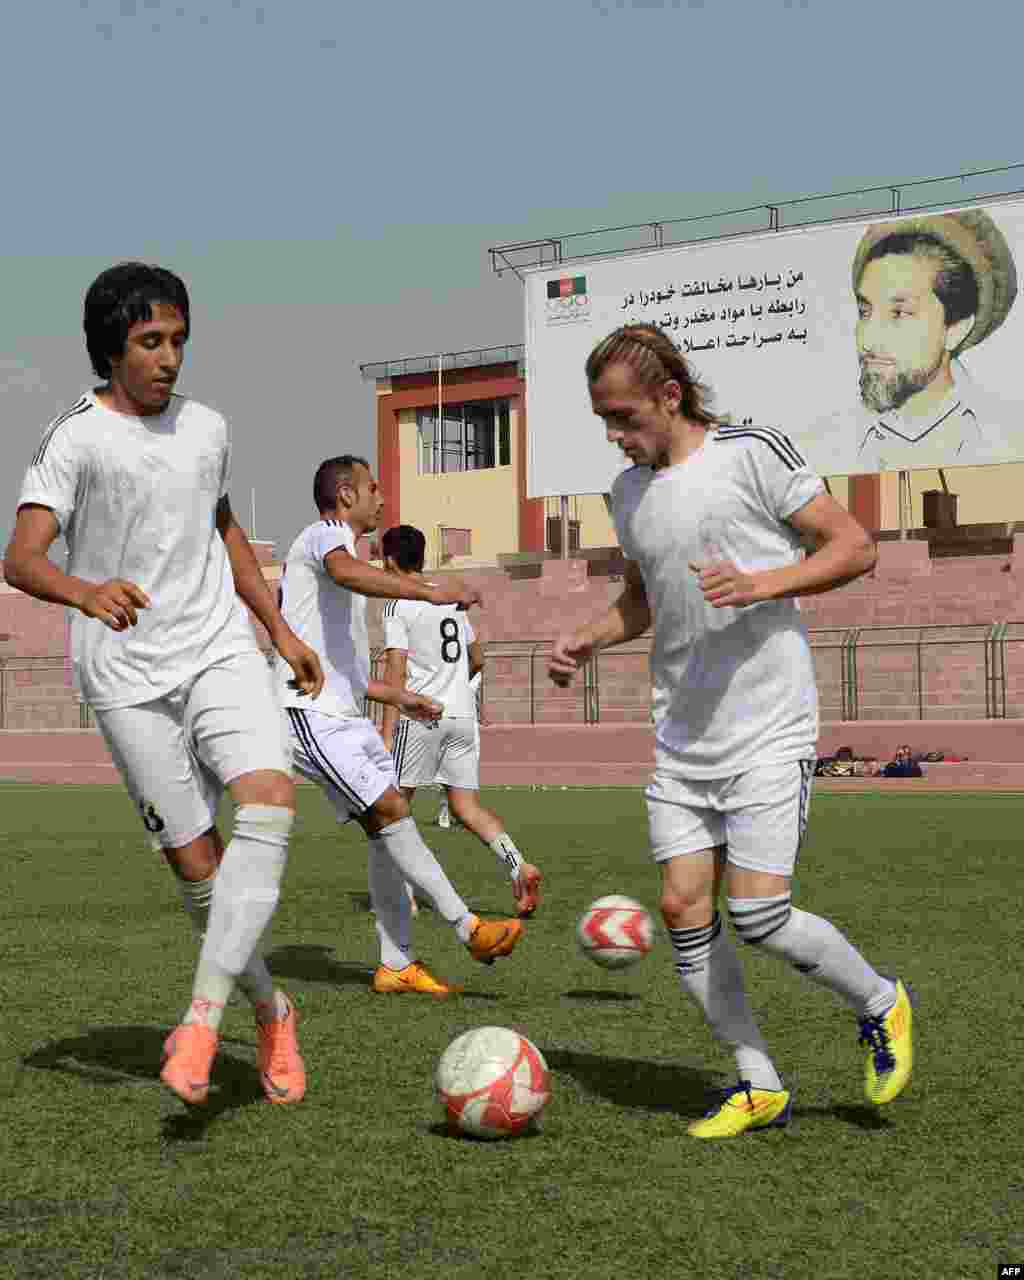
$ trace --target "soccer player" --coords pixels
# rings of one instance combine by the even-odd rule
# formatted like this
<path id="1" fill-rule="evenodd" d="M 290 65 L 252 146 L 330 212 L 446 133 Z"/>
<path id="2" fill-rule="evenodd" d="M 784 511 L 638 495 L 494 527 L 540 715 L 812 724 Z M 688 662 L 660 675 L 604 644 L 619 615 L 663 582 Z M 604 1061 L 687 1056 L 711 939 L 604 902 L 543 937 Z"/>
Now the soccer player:
<path id="1" fill-rule="evenodd" d="M 435 821 L 437 826 L 445 830 L 462 828 L 462 824 L 457 819 L 453 825 L 447 789 L 439 776 L 435 776 L 433 785 L 441 790 L 440 803 Z M 476 748 L 479 753 L 480 735 L 480 726 L 482 714 L 482 701 L 481 686 L 482 674 L 479 670 L 469 681 L 469 686 L 474 696 L 476 711 L 474 723 L 474 733 Z"/>
<path id="2" fill-rule="evenodd" d="M 346 454 L 323 461 L 314 478 L 313 497 L 321 518 L 302 531 L 291 546 L 284 566 L 282 611 L 290 626 L 319 653 L 326 674 L 322 692 L 313 699 L 301 699 L 289 683 L 287 670 L 279 663 L 279 687 L 292 729 L 294 768 L 319 785 L 333 805 L 340 822 L 356 819 L 369 839 L 369 888 L 380 948 L 380 962 L 372 981 L 373 991 L 384 994 L 412 992 L 448 996 L 454 988 L 434 976 L 412 953 L 411 912 L 406 880 L 429 899 L 478 962 L 489 963 L 511 952 L 523 932 L 519 920 L 481 921 L 461 899 L 419 833 L 405 796 L 398 787 L 393 760 L 373 723 L 364 714 L 366 696 L 417 717 L 436 718 L 442 709 L 433 699 L 370 679 L 370 656 L 366 622 L 366 597 L 401 597 L 433 603 L 471 605 L 479 600 L 478 592 L 461 583 L 433 584 L 418 576 L 392 574 L 357 557 L 356 539 L 378 527 L 384 499 L 365 459 Z"/>
<path id="3" fill-rule="evenodd" d="M 383 619 L 385 643 L 385 683 L 399 689 L 409 689 L 437 700 L 445 708 L 437 724 L 400 718 L 396 705 L 384 708 L 382 737 L 394 757 L 399 784 L 410 803 L 417 787 L 439 780 L 444 786 L 452 815 L 494 852 L 500 866 L 510 877 L 519 918 L 531 916 L 539 903 L 541 875 L 536 867 L 524 860 L 500 818 L 479 801 L 479 736 L 475 695 L 470 682 L 481 674 L 485 657 L 465 611 L 457 606 L 393 598 L 385 605 Z M 386 531 L 382 540 L 385 569 L 396 577 L 423 580 L 426 539 L 421 529 L 401 524 Z"/>
<path id="4" fill-rule="evenodd" d="M 323 679 L 318 657 L 284 623 L 245 534 L 234 518 L 228 496 L 230 445 L 222 415 L 174 392 L 190 331 L 189 297 L 182 281 L 166 269 L 128 262 L 101 273 L 86 293 L 84 315 L 87 350 L 102 385 L 83 395 L 46 430 L 27 471 L 5 564 L 6 580 L 31 596 L 73 608 L 72 651 L 77 680 L 140 816 L 178 878 L 186 909 L 202 935 L 190 1007 L 166 1043 L 162 1081 L 188 1104 L 205 1103 L 223 1010 L 236 983 L 254 1006 L 258 1028 L 260 1077 L 271 1103 L 297 1103 L 305 1093 L 305 1069 L 297 1045 L 295 1008 L 275 986 L 257 947 L 276 907 L 295 810 L 287 732 L 267 665 L 239 596 L 263 624 L 287 667 L 296 698 L 316 697 Z M 225 786 L 236 805 L 233 837 L 224 848 L 215 820 Z M 50 561 L 47 551 L 62 533 L 70 550 L 67 573 Z"/>
<path id="5" fill-rule="evenodd" d="M 627 561 L 624 592 L 605 615 L 555 640 L 548 670 L 563 685 L 593 653 L 654 630 L 651 657 L 657 764 L 646 794 L 652 853 L 661 870 L 661 906 L 683 990 L 699 1005 L 714 1036 L 733 1049 L 740 1079 L 708 1114 L 688 1127 L 696 1138 L 723 1138 L 788 1122 L 791 1103 L 747 1002 L 741 966 L 715 905 L 724 882 L 729 918 L 740 940 L 783 958 L 799 972 L 832 990 L 854 1008 L 867 1052 L 865 1091 L 872 1104 L 888 1103 L 906 1086 L 912 1063 L 910 999 L 904 984 L 879 974 L 830 922 L 792 905 L 791 880 L 807 817 L 817 733 L 817 697 L 810 648 L 794 597 L 829 590 L 870 570 L 876 557 L 869 536 L 827 493 L 786 436 L 773 428 L 719 426 L 709 411 L 706 392 L 670 339 L 655 326 L 629 325 L 615 331 L 593 349 L 585 366 L 593 410 L 633 466 L 617 477 L 611 494 L 615 526 Z M 800 550 L 805 537 L 817 547 L 805 559 Z"/>

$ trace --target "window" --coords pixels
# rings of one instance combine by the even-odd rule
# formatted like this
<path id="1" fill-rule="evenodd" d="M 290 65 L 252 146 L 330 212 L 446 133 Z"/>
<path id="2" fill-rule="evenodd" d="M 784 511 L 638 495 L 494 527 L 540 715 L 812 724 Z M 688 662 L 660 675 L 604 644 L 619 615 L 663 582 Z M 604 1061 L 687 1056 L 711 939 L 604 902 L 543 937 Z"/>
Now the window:
<path id="1" fill-rule="evenodd" d="M 472 531 L 467 528 L 458 528 L 447 526 L 441 526 L 440 530 L 441 540 L 441 556 L 442 562 L 447 562 L 456 556 L 468 556 L 472 554 Z"/>
<path id="2" fill-rule="evenodd" d="M 561 555 L 562 547 L 562 522 L 560 516 L 547 516 L 546 521 L 547 549 L 551 552 Z M 580 542 L 580 520 L 571 518 L 568 522 L 568 537 L 570 554 L 579 550 Z"/>
<path id="3" fill-rule="evenodd" d="M 508 400 L 443 404 L 439 428 L 437 407 L 417 411 L 419 473 L 424 474 L 463 472 L 511 465 L 510 413 Z"/>

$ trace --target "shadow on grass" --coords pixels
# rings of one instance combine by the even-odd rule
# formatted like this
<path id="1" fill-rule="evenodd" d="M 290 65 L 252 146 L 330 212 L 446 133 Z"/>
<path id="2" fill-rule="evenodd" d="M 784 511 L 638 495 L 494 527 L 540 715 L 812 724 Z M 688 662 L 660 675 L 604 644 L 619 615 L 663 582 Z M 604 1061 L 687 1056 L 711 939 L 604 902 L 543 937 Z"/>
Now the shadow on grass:
<path id="1" fill-rule="evenodd" d="M 829 1117 L 838 1119 L 849 1125 L 870 1132 L 888 1131 L 893 1127 L 890 1120 L 873 1107 L 867 1104 L 860 1106 L 845 1104 L 838 1104 L 830 1106 L 815 1106 L 803 1107 L 796 1103 L 792 1111 L 794 1120 Z"/>
<path id="2" fill-rule="evenodd" d="M 145 1026 L 106 1026 L 89 1029 L 84 1035 L 62 1039 L 36 1050 L 24 1059 L 24 1065 L 31 1069 L 57 1071 L 99 1086 L 158 1085 L 164 1041 L 170 1029 Z M 250 1043 L 221 1036 L 219 1052 L 211 1073 L 211 1090 L 208 1103 L 201 1108 L 188 1108 L 185 1113 L 165 1117 L 162 1126 L 164 1140 L 197 1140 L 218 1115 L 263 1100 L 263 1094 L 253 1060 L 254 1046 Z"/>
<path id="3" fill-rule="evenodd" d="M 541 1045 L 540 1049 L 548 1065 L 552 1070 L 570 1075 L 589 1093 L 600 1096 L 624 1108 L 669 1112 L 689 1118 L 701 1116 L 706 1111 L 710 1094 L 720 1083 L 720 1078 L 703 1070 L 681 1064 L 663 1063 L 603 1056 L 582 1052 L 552 1048 Z"/>
<path id="4" fill-rule="evenodd" d="M 350 985 L 368 986 L 375 969 L 363 962 L 341 961 L 334 958 L 334 948 L 326 945 L 296 944 L 277 947 L 266 956 L 266 961 L 271 974 L 276 977 L 295 978 L 303 981 L 325 983 L 337 986 Z"/>
<path id="5" fill-rule="evenodd" d="M 313 983 L 321 983 L 337 986 L 355 985 L 363 987 L 369 992 L 375 967 L 359 962 L 334 960 L 332 947 L 321 945 L 285 945 L 274 950 L 266 956 L 268 968 L 274 977 L 290 978 Z M 463 989 L 453 998 L 487 1001 L 498 1001 L 506 998 L 501 994 L 488 991 Z"/>
<path id="6" fill-rule="evenodd" d="M 509 1137 L 492 1139 L 461 1132 L 449 1126 L 446 1121 L 440 1121 L 427 1126 L 427 1131 L 431 1136 L 456 1142 L 481 1145 L 491 1147 L 499 1146 L 504 1142 L 511 1141 Z M 514 1137 L 516 1142 L 535 1139 L 543 1136 L 538 1125 L 532 1125 Z"/>

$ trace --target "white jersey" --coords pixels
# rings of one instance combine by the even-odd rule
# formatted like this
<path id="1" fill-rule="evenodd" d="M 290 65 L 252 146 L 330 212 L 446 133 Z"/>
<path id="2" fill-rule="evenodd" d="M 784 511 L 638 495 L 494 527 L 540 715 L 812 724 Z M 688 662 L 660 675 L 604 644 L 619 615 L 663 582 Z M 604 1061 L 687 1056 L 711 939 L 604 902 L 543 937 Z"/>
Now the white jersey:
<path id="1" fill-rule="evenodd" d="M 218 660 L 259 648 L 248 615 L 238 598 L 225 546 L 216 528 L 217 501 L 227 493 L 230 452 L 226 423 L 220 413 L 177 395 L 160 415 L 137 417 L 109 410 L 89 392 L 50 425 L 44 434 L 24 480 L 18 506 L 36 504 L 52 510 L 69 547 L 68 574 L 96 584 L 118 577 L 135 583 L 151 598 L 151 608 L 138 611 L 138 624 L 119 633 L 75 610 L 72 617 L 71 644 L 76 681 L 85 700 L 97 711 L 135 706 L 163 696 Z"/>
<path id="2" fill-rule="evenodd" d="M 454 604 L 440 605 L 424 602 L 395 599 L 386 603 L 383 614 L 385 648 L 405 651 L 408 655 L 406 689 L 428 697 L 442 704 L 444 716 L 454 718 L 476 718 L 475 692 L 470 683 L 468 647 L 477 639 L 466 612 Z"/>
<path id="3" fill-rule="evenodd" d="M 701 448 L 681 463 L 657 470 L 638 465 L 616 477 L 612 492 L 613 515 L 623 553 L 640 568 L 654 619 L 651 663 L 656 740 L 678 758 L 681 773 L 694 778 L 726 778 L 760 765 L 800 760 L 813 753 L 817 736 L 817 692 L 809 643 L 795 599 L 772 600 L 743 608 L 714 608 L 705 601 L 690 563 L 723 558 L 750 572 L 794 564 L 802 555 L 800 540 L 785 520 L 825 490 L 785 434 L 765 427 L 723 427 L 708 432 Z"/>
<path id="4" fill-rule="evenodd" d="M 356 538 L 347 524 L 338 520 L 322 519 L 302 530 L 289 549 L 283 570 L 281 612 L 293 632 L 319 654 L 325 677 L 321 694 L 313 701 L 288 686 L 295 673 L 280 657 L 276 665 L 278 689 L 282 704 L 337 718 L 363 717 L 370 667 L 365 598 L 338 585 L 329 575 L 324 562 L 329 553 L 339 548 L 356 556 Z"/>

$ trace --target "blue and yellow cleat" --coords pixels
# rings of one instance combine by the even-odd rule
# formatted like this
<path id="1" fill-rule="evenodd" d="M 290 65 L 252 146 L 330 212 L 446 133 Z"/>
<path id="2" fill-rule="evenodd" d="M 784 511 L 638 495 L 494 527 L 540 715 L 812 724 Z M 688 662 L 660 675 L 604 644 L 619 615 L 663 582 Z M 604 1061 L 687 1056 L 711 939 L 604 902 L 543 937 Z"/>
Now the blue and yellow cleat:
<path id="1" fill-rule="evenodd" d="M 910 1080 L 913 1060 L 912 1039 L 912 1007 L 915 1002 L 913 992 L 896 979 L 896 1002 L 886 1015 L 881 1017 L 860 1019 L 860 1031 L 859 1044 L 868 1046 L 865 1076 L 865 1095 L 870 1103 L 882 1105 L 894 1100 Z"/>
<path id="2" fill-rule="evenodd" d="M 752 1088 L 748 1081 L 741 1081 L 724 1091 L 711 1109 L 700 1119 L 690 1124 L 687 1131 L 690 1136 L 707 1139 L 735 1137 L 752 1130 L 785 1127 L 790 1119 L 791 1097 L 789 1090 L 772 1091 Z"/>

